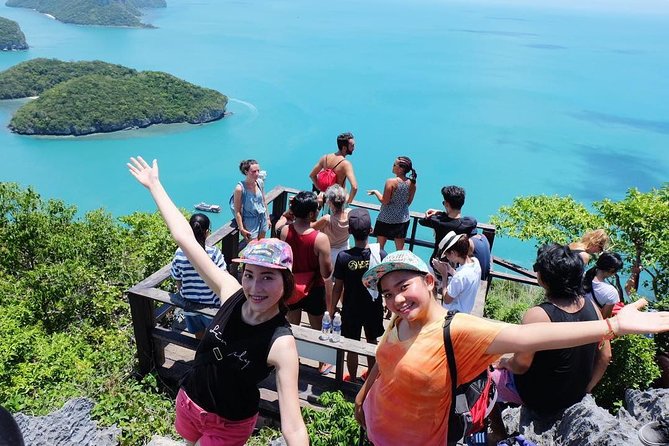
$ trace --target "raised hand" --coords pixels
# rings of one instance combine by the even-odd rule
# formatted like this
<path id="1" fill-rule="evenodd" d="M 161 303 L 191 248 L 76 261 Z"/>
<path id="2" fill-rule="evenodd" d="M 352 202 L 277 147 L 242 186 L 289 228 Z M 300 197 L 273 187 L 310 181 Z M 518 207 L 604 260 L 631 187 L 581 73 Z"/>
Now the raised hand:
<path id="1" fill-rule="evenodd" d="M 157 161 L 158 160 L 154 159 L 151 167 L 147 162 L 139 155 L 137 158 L 131 157 L 130 161 L 127 165 L 131 174 L 136 178 L 139 183 L 149 189 L 154 185 L 159 183 L 159 171 Z"/>

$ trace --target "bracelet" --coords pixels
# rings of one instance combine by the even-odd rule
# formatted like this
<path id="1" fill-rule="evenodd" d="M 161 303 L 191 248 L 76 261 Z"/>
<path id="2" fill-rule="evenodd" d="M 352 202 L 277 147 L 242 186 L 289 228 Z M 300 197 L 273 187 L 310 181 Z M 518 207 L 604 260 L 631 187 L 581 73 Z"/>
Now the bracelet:
<path id="1" fill-rule="evenodd" d="M 611 318 L 606 318 L 605 320 L 607 324 L 608 329 L 605 333 L 600 341 L 598 348 L 601 349 L 603 348 L 605 342 L 613 339 L 617 336 L 611 324 L 610 319 Z"/>

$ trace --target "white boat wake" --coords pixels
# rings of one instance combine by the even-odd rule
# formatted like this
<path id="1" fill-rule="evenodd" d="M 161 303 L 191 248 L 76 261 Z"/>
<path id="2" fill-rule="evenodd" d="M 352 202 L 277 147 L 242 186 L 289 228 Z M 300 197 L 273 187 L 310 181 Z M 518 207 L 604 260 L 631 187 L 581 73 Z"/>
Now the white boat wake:
<path id="1" fill-rule="evenodd" d="M 247 121 L 250 122 L 254 120 L 258 117 L 259 113 L 257 107 L 253 104 L 249 102 L 242 100 L 234 98 L 229 98 L 229 101 L 238 104 L 242 105 L 248 109 L 250 113 L 249 113 Z"/>

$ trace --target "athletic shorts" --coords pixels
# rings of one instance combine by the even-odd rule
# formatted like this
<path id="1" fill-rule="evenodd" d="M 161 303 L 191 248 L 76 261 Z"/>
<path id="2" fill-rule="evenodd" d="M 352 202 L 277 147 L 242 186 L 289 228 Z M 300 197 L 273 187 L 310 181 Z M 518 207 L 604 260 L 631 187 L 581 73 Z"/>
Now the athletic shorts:
<path id="1" fill-rule="evenodd" d="M 513 374 L 508 369 L 495 369 L 492 373 L 492 378 L 496 386 L 498 394 L 498 401 L 512 403 L 522 405 L 522 400 L 519 395 L 515 383 Z"/>
<path id="2" fill-rule="evenodd" d="M 401 239 L 406 238 L 407 233 L 409 225 L 409 221 L 402 223 L 388 223 L 377 220 L 375 224 L 373 234 L 377 237 L 382 236 L 388 239 Z"/>
<path id="3" fill-rule="evenodd" d="M 288 306 L 289 311 L 296 310 L 305 310 L 308 314 L 316 316 L 322 316 L 326 310 L 325 295 L 325 290 L 324 286 L 318 286 L 311 289 L 308 295 L 298 302 Z"/>
<path id="4" fill-rule="evenodd" d="M 252 434 L 255 427 L 258 414 L 243 420 L 235 421 L 224 418 L 214 413 L 208 412 L 191 400 L 183 389 L 179 389 L 176 401 L 176 409 L 175 430 L 186 440 L 192 442 L 199 441 L 199 446 L 244 446 Z"/>
<path id="5" fill-rule="evenodd" d="M 375 339 L 382 335 L 384 331 L 383 322 L 383 308 L 374 308 L 372 312 L 368 312 L 361 314 L 358 312 L 350 312 L 342 311 L 342 336 L 351 339 L 360 340 L 363 326 L 365 330 L 365 335 L 368 340 Z"/>

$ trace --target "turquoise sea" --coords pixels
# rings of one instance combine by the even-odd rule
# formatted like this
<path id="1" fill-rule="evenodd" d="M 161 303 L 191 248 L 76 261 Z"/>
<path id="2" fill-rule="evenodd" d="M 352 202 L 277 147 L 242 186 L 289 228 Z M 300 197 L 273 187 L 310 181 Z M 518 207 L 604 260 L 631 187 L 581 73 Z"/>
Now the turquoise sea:
<path id="1" fill-rule="evenodd" d="M 362 190 L 382 187 L 396 155 L 410 155 L 419 174 L 415 210 L 440 206 L 440 186 L 457 183 L 467 189 L 465 212 L 483 221 L 516 196 L 541 193 L 570 194 L 586 203 L 606 197 L 620 198 L 630 186 L 646 190 L 667 180 L 669 158 L 669 2 L 591 2 L 586 9 L 577 2 L 390 0 L 341 0 L 333 2 L 300 0 L 169 0 L 167 9 L 148 11 L 145 20 L 158 29 L 115 29 L 66 25 L 30 10 L 0 6 L 0 15 L 19 22 L 32 48 L 27 52 L 0 53 L 0 70 L 35 57 L 83 60 L 99 59 L 140 69 L 164 71 L 229 95 L 232 116 L 205 126 L 162 126 L 107 135 L 61 139 L 15 136 L 5 128 L 20 101 L 0 101 L 0 180 L 33 185 L 41 194 L 77 204 L 81 211 L 102 207 L 117 215 L 154 208 L 150 199 L 123 167 L 130 154 L 159 159 L 164 183 L 178 205 L 187 208 L 202 200 L 226 205 L 234 184 L 241 178 L 236 166 L 241 158 L 254 157 L 268 173 L 268 185 L 309 186 L 307 174 L 321 153 L 334 149 L 338 132 L 353 131 L 358 145 L 352 158 Z M 534 247 L 509 240 L 498 240 L 495 254 L 528 264 Z M 217 227 L 230 217 L 226 210 L 214 219 Z"/>

